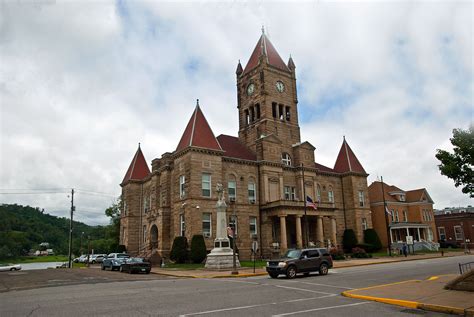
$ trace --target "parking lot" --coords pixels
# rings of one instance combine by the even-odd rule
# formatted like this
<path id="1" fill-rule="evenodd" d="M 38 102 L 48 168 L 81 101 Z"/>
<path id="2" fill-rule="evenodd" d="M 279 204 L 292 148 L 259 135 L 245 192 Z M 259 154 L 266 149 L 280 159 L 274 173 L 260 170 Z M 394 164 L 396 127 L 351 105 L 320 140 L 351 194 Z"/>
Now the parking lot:
<path id="1" fill-rule="evenodd" d="M 0 292 L 6 292 L 14 290 L 22 290 L 45 287 L 68 285 L 87 284 L 127 281 L 147 280 L 168 279 L 166 277 L 154 274 L 122 274 L 118 272 L 102 271 L 99 265 L 95 265 L 88 269 L 81 269 L 79 268 L 71 270 L 67 269 L 52 269 L 24 271 L 10 272 L 0 272 Z"/>

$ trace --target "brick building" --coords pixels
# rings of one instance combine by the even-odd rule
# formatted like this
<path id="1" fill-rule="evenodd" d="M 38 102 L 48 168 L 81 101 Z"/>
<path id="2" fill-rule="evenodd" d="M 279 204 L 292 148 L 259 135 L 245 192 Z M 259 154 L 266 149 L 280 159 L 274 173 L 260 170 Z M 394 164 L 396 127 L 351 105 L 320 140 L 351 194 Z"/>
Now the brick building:
<path id="1" fill-rule="evenodd" d="M 431 248 L 431 242 L 436 242 L 437 238 L 433 210 L 433 201 L 425 188 L 413 190 L 405 191 L 395 186 L 376 181 L 369 186 L 370 207 L 372 212 L 372 219 L 373 227 L 377 232 L 384 247 L 388 247 L 388 241 L 395 245 L 406 242 L 406 236 L 412 236 L 415 243 L 421 244 L 426 243 L 427 248 Z M 384 197 L 387 208 L 384 212 Z M 389 232 L 387 229 L 387 221 L 388 222 Z"/>
<path id="2" fill-rule="evenodd" d="M 212 248 L 216 226 L 216 183 L 223 183 L 228 201 L 228 220 L 232 227 L 236 227 L 237 243 L 241 258 L 249 258 L 252 239 L 258 239 L 262 256 L 267 257 L 290 248 L 306 245 L 341 245 L 343 230 L 351 227 L 362 240 L 363 229 L 372 226 L 367 185 L 367 174 L 344 138 L 334 169 L 316 163 L 313 144 L 301 141 L 298 117 L 295 66 L 291 56 L 287 64 L 283 61 L 266 35 L 262 34 L 245 68 L 239 62 L 236 72 L 239 127 L 238 137 L 223 135 L 215 136 L 198 103 L 175 150 L 153 160 L 150 171 L 139 147 L 121 184 L 122 190 L 121 242 L 130 253 L 164 256 L 168 256 L 173 241 L 176 236 L 186 236 L 188 241 L 196 234 L 204 234 L 208 250 Z M 305 195 L 316 202 L 317 208 L 305 207 Z M 236 220 L 231 216 L 235 208 Z"/>
<path id="3" fill-rule="evenodd" d="M 467 245 L 470 249 L 474 247 L 474 212 L 460 212 L 458 213 L 447 214 L 439 215 L 435 215 L 435 221 L 437 229 L 439 239 L 440 243 L 447 242 L 447 245 L 452 245 L 454 244 L 460 247 L 464 247 L 464 240 L 466 239 L 469 241 Z"/>

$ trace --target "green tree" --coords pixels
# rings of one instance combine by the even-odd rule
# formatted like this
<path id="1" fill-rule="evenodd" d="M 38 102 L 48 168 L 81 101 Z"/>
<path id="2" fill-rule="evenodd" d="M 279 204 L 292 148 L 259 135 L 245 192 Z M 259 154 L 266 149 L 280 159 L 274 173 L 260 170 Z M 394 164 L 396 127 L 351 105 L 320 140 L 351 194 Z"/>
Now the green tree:
<path id="1" fill-rule="evenodd" d="M 357 246 L 358 243 L 357 238 L 354 232 L 354 230 L 350 229 L 346 229 L 343 234 L 343 247 L 346 252 L 351 252 L 352 249 Z"/>
<path id="2" fill-rule="evenodd" d="M 191 246 L 190 257 L 193 263 L 202 263 L 206 257 L 207 256 L 207 252 L 205 242 L 203 235 L 194 235 L 192 238 L 191 242 Z"/>
<path id="3" fill-rule="evenodd" d="M 382 248 L 382 244 L 380 239 L 377 233 L 374 229 L 370 228 L 365 230 L 364 231 L 364 242 L 367 244 L 372 246 L 373 250 L 370 251 L 377 251 L 381 249 Z"/>
<path id="4" fill-rule="evenodd" d="M 450 153 L 444 150 L 437 149 L 436 158 L 442 163 L 438 166 L 442 174 L 454 180 L 456 187 L 462 186 L 462 193 L 469 194 L 472 199 L 474 196 L 474 173 L 473 169 L 474 163 L 474 126 L 470 126 L 468 130 L 456 129 L 453 130 L 453 136 L 450 140 L 453 146 L 454 153 Z"/>
<path id="5" fill-rule="evenodd" d="M 114 251 L 118 251 L 120 236 L 120 223 L 121 205 L 122 203 L 120 197 L 109 207 L 105 210 L 105 214 L 110 218 L 110 225 L 105 228 L 105 234 L 104 238 L 108 239 L 109 243 L 108 252 Z"/>
<path id="6" fill-rule="evenodd" d="M 170 259 L 176 262 L 177 263 L 185 263 L 187 259 L 187 241 L 186 237 L 180 236 L 176 237 L 175 236 L 170 254 Z"/>

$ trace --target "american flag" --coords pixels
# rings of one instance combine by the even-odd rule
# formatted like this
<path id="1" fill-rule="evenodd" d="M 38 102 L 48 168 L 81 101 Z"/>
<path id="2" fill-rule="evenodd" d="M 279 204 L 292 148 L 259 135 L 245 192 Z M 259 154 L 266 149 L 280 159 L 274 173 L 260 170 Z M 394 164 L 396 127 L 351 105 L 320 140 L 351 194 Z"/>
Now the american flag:
<path id="1" fill-rule="evenodd" d="M 317 210 L 317 204 L 314 202 L 313 201 L 309 196 L 306 196 L 306 200 L 307 206 L 309 206 L 316 210 Z"/>
<path id="2" fill-rule="evenodd" d="M 389 210 L 387 206 L 385 206 L 385 212 L 390 216 L 392 216 L 392 214 Z"/>

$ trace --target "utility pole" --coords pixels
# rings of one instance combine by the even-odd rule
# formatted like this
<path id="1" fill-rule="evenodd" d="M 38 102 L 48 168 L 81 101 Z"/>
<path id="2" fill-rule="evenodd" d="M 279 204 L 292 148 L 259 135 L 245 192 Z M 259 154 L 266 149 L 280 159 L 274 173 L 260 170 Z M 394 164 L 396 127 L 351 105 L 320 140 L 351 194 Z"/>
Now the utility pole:
<path id="1" fill-rule="evenodd" d="M 393 255 L 391 253 L 391 243 L 390 232 L 389 223 L 387 215 L 387 207 L 385 198 L 384 187 L 383 177 L 381 175 L 381 180 L 383 203 L 383 209 L 387 231 L 387 239 L 389 255 L 389 256 Z"/>
<path id="2" fill-rule="evenodd" d="M 74 205 L 74 189 L 71 189 L 71 203 L 70 218 L 69 243 L 68 262 L 68 267 L 71 268 L 72 268 L 72 242 L 73 222 L 73 213 L 75 208 Z"/>
<path id="3" fill-rule="evenodd" d="M 234 226 L 232 234 L 232 238 L 233 260 L 233 268 L 231 274 L 234 275 L 238 275 L 239 273 L 237 269 L 236 260 L 236 237 L 237 221 L 235 209 L 235 202 L 231 202 L 233 209 L 233 216 Z"/>
<path id="4" fill-rule="evenodd" d="M 307 199 L 305 187 L 305 182 L 304 167 L 303 163 L 301 163 L 302 176 L 303 192 L 304 208 L 304 212 L 305 236 L 305 247 L 308 247 L 309 241 L 309 229 L 308 225 L 307 208 Z"/>

